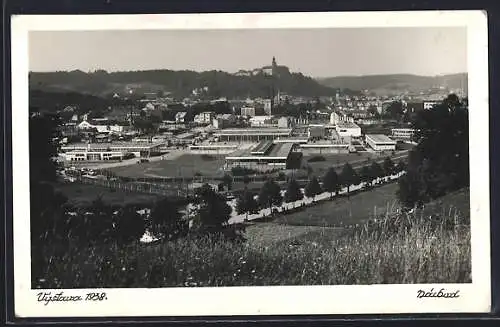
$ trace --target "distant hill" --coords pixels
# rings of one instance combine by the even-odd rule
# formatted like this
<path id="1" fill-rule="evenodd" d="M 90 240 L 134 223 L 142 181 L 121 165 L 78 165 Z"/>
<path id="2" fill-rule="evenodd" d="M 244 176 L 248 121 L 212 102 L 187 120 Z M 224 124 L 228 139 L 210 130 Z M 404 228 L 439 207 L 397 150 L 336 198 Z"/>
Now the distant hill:
<path id="1" fill-rule="evenodd" d="M 418 92 L 441 87 L 446 87 L 450 89 L 457 89 L 463 87 L 467 92 L 467 73 L 461 73 L 459 74 L 454 74 L 438 76 L 422 76 L 406 74 L 386 75 L 347 76 L 332 77 L 326 78 L 318 78 L 317 81 L 323 85 L 333 88 L 347 88 L 353 90 L 369 90 L 376 93 L 397 93 L 404 91 Z"/>
<path id="2" fill-rule="evenodd" d="M 315 80 L 300 73 L 293 73 L 287 72 L 276 77 L 271 77 L 261 73 L 251 76 L 239 76 L 221 71 L 207 71 L 203 72 L 162 70 L 116 72 L 97 71 L 88 73 L 77 70 L 69 72 L 31 72 L 29 78 L 31 90 L 38 90 L 52 92 L 75 92 L 99 96 L 108 96 L 115 93 L 122 95 L 132 92 L 136 94 L 155 93 L 170 94 L 178 98 L 187 96 L 192 94 L 193 90 L 202 90 L 205 96 L 211 98 L 226 97 L 230 98 L 262 97 L 270 97 L 272 84 L 281 91 L 291 95 L 312 97 L 319 96 L 331 96 L 336 94 L 337 90 L 320 84 Z"/>

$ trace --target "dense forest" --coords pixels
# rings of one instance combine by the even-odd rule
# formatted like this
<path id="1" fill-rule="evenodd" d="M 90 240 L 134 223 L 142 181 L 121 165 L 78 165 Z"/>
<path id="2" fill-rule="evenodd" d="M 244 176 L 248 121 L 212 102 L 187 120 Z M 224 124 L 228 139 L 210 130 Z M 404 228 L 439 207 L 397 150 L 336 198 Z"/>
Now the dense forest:
<path id="1" fill-rule="evenodd" d="M 292 73 L 282 74 L 278 77 L 273 77 L 262 74 L 251 76 L 237 76 L 221 71 L 207 71 L 203 72 L 162 70 L 116 72 L 109 73 L 102 70 L 88 73 L 77 70 L 69 72 L 31 72 L 29 77 L 31 90 L 56 91 L 70 91 L 89 94 L 104 97 L 108 97 L 116 93 L 122 94 L 126 92 L 130 95 L 130 90 L 138 94 L 150 93 L 167 94 L 179 98 L 191 95 L 193 90 L 206 88 L 204 96 L 211 98 L 225 97 L 232 98 L 261 97 L 269 97 L 273 87 L 283 92 L 291 95 L 312 97 L 317 96 L 331 96 L 336 94 L 338 90 L 320 84 L 315 80 L 300 73 Z"/>

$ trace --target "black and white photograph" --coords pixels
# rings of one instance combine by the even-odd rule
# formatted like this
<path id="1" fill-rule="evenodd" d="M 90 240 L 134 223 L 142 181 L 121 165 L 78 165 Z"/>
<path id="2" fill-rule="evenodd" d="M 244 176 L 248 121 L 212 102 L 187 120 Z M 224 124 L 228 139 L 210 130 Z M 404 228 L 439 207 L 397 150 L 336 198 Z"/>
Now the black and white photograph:
<path id="1" fill-rule="evenodd" d="M 486 17 L 480 12 L 374 13 L 242 14 L 118 16 L 38 16 L 13 18 L 13 123 L 14 221 L 16 313 L 27 315 L 202 315 L 445 312 L 486 312 L 490 309 L 488 101 Z M 137 302 L 125 299 L 137 294 Z"/>

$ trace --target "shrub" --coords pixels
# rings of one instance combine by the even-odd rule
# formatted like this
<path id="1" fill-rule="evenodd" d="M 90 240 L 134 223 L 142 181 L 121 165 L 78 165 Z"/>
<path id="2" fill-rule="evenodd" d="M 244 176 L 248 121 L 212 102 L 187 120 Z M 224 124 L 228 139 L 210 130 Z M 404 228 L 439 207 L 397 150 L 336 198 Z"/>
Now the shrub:
<path id="1" fill-rule="evenodd" d="M 311 162 L 319 162 L 324 161 L 326 160 L 324 156 L 319 155 L 311 157 L 306 161 Z"/>
<path id="2" fill-rule="evenodd" d="M 212 155 L 204 154 L 202 154 L 201 157 L 202 160 L 207 161 L 211 161 L 216 160 L 216 157 Z"/>
<path id="3" fill-rule="evenodd" d="M 238 166 L 231 168 L 232 174 L 234 176 L 241 176 L 258 174 L 259 172 L 259 171 L 252 169 L 244 167 Z"/>

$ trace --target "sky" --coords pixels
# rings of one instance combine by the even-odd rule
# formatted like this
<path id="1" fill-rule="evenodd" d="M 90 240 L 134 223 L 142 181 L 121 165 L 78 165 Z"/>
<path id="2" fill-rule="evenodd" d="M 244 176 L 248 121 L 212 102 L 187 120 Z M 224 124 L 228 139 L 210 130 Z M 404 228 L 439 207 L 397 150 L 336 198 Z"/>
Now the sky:
<path id="1" fill-rule="evenodd" d="M 29 51 L 30 71 L 96 70 L 119 71 L 160 69 L 204 71 L 209 70 L 222 70 L 232 73 L 242 69 L 252 69 L 271 64 L 274 55 L 278 64 L 287 66 L 294 72 L 300 72 L 308 76 L 317 77 L 350 76 L 382 74 L 412 74 L 430 76 L 454 73 L 467 72 L 467 50 L 466 29 L 458 27 L 438 27 L 396 28 L 385 28 L 280 29 L 208 30 L 57 31 L 43 31 L 29 32 Z"/>

